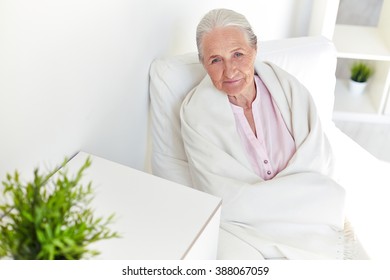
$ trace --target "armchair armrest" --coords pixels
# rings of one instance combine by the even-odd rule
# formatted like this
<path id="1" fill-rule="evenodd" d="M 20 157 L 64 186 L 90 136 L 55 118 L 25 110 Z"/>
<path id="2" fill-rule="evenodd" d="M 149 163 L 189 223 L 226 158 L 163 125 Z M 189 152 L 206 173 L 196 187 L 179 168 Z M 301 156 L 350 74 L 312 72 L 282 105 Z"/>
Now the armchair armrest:
<path id="1" fill-rule="evenodd" d="M 346 216 L 353 226 L 356 233 L 368 254 L 371 259 L 389 259 L 390 241 L 390 205 L 389 201 L 390 197 L 389 193 L 390 181 L 390 163 L 379 160 L 364 149 L 335 126 L 326 127 L 327 134 L 333 148 L 335 159 L 335 179 L 346 189 L 347 197 L 347 203 Z"/>

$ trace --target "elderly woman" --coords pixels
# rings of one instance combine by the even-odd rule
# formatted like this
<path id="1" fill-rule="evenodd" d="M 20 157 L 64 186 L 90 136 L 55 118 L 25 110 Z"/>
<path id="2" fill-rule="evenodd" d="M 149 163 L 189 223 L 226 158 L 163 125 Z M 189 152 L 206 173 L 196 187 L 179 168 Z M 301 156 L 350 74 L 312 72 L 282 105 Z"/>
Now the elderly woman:
<path id="1" fill-rule="evenodd" d="M 196 38 L 200 60 L 208 74 L 197 87 L 188 94 L 181 107 L 182 134 L 194 187 L 223 198 L 221 227 L 259 251 L 259 257 L 270 259 L 342 259 L 351 257 L 352 245 L 349 241 L 350 231 L 344 227 L 344 190 L 331 179 L 332 171 L 331 149 L 321 127 L 314 104 L 309 93 L 296 79 L 275 65 L 257 60 L 257 38 L 245 17 L 231 10 L 219 9 L 208 12 L 198 25 Z"/>

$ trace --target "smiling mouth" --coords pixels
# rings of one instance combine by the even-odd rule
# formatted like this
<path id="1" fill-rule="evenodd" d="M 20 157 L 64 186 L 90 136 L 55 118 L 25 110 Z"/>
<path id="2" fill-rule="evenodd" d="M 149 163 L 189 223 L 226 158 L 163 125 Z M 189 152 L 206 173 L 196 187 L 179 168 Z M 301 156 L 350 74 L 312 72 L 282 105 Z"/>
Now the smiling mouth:
<path id="1" fill-rule="evenodd" d="M 226 84 L 234 84 L 242 80 L 240 79 L 237 79 L 233 80 L 227 80 L 223 82 Z"/>

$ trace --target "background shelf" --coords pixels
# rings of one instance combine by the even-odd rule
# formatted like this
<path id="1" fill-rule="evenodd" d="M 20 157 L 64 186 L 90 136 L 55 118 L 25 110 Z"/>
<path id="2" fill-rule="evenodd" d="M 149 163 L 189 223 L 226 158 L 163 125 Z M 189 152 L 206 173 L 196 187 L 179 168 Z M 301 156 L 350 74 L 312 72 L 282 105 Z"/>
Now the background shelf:
<path id="1" fill-rule="evenodd" d="M 361 121 L 389 122 L 390 118 L 390 22 L 390 0 L 363 1 L 349 0 L 317 0 L 313 2 L 309 34 L 313 36 L 324 36 L 333 42 L 337 51 L 337 67 L 336 74 L 337 80 L 335 91 L 334 119 Z M 372 77 L 368 80 L 368 86 L 365 94 L 361 96 L 352 95 L 349 91 L 350 68 L 353 62 L 360 60 L 372 66 L 374 70 Z"/>
<path id="2" fill-rule="evenodd" d="M 374 105 L 370 97 L 369 92 L 366 92 L 362 94 L 354 94 L 349 91 L 349 81 L 345 79 L 337 79 L 336 86 L 335 95 L 335 99 L 334 112 L 342 112 L 358 114 L 377 114 L 377 110 Z"/>
<path id="3" fill-rule="evenodd" d="M 333 40 L 335 44 L 339 57 L 361 59 L 390 61 L 390 50 L 386 43 L 385 39 L 382 36 L 382 32 L 376 27 L 359 26 L 345 25 L 336 25 L 335 27 Z"/>

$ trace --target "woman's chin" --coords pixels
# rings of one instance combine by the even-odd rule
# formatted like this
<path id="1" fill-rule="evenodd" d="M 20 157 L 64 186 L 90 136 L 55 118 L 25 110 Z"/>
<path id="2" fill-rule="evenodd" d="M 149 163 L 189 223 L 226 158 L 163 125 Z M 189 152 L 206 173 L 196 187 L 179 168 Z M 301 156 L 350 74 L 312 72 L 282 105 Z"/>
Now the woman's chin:
<path id="1" fill-rule="evenodd" d="M 235 96 L 240 95 L 240 94 L 242 91 L 242 89 L 240 88 L 224 88 L 221 90 L 227 94 L 227 95 L 231 96 Z"/>
<path id="2" fill-rule="evenodd" d="M 223 91 L 229 95 L 236 95 L 240 94 L 243 90 L 245 86 L 244 87 L 243 81 L 242 79 L 235 82 L 224 83 L 222 87 L 222 91 Z"/>

